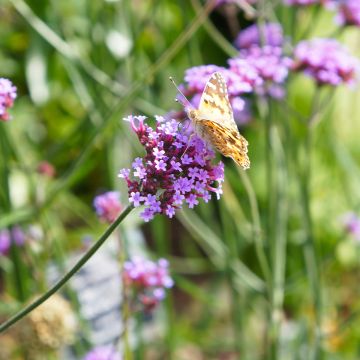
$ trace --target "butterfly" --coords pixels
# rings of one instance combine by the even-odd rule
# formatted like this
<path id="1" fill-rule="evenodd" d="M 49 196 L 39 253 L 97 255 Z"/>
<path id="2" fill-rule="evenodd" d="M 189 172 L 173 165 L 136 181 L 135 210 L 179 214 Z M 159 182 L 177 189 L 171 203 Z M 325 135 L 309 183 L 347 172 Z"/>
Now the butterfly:
<path id="1" fill-rule="evenodd" d="M 244 169 L 250 168 L 250 161 L 247 154 L 248 150 L 247 148 L 248 144 L 247 140 L 240 134 L 234 119 L 233 112 L 229 99 L 227 90 L 227 86 L 223 76 L 220 72 L 215 72 L 210 77 L 206 84 L 205 88 L 202 94 L 198 109 L 188 108 L 187 113 L 189 118 L 192 122 L 195 131 L 200 137 L 225 156 L 233 159 L 238 165 Z"/>

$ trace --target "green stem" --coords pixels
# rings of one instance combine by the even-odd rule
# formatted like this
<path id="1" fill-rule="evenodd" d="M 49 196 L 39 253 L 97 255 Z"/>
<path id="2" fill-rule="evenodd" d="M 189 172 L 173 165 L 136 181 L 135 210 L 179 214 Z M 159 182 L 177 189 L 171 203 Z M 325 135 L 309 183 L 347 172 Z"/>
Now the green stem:
<path id="1" fill-rule="evenodd" d="M 285 163 L 285 155 L 282 146 L 280 137 L 277 131 L 272 132 L 272 142 L 274 149 L 274 155 L 276 164 L 275 178 L 276 184 L 275 188 L 276 192 L 275 207 L 274 232 L 274 236 L 272 244 L 273 250 L 273 283 L 271 304 L 272 308 L 271 321 L 272 347 L 272 357 L 277 360 L 280 356 L 280 344 L 279 340 L 283 309 L 285 280 L 286 258 L 287 223 L 287 216 L 288 210 L 286 193 L 287 189 L 287 173 Z"/>
<path id="2" fill-rule="evenodd" d="M 260 265 L 261 270 L 268 285 L 271 283 L 271 272 L 266 253 L 264 246 L 263 234 L 262 231 L 260 218 L 260 214 L 255 192 L 253 188 L 250 180 L 246 172 L 238 168 L 238 172 L 240 176 L 249 200 L 252 218 L 253 226 L 253 242 L 254 240 L 256 254 Z"/>
<path id="3" fill-rule="evenodd" d="M 6 321 L 0 325 L 0 333 L 4 331 L 10 327 L 44 302 L 52 295 L 58 291 L 62 286 L 66 284 L 77 271 L 91 258 L 102 245 L 115 229 L 126 217 L 130 212 L 134 208 L 130 205 L 123 210 L 123 211 L 119 216 L 107 229 L 99 239 L 80 259 L 73 267 L 70 271 L 63 276 L 55 285 L 41 296 L 38 299 L 21 310 L 16 314 Z"/>
<path id="4" fill-rule="evenodd" d="M 317 112 L 319 107 L 320 89 L 317 87 L 313 100 L 308 121 L 306 125 L 306 134 L 304 144 L 304 151 L 303 162 L 299 166 L 299 181 L 300 189 L 304 220 L 305 236 L 304 249 L 304 256 L 305 264 L 309 279 L 310 286 L 313 298 L 315 318 L 315 330 L 314 359 L 318 359 L 320 355 L 321 325 L 322 316 L 321 315 L 322 304 L 321 293 L 321 279 L 318 264 L 318 260 L 316 250 L 310 205 L 311 199 L 310 195 L 311 173 L 311 161 L 313 126 L 311 126 L 313 118 Z"/>

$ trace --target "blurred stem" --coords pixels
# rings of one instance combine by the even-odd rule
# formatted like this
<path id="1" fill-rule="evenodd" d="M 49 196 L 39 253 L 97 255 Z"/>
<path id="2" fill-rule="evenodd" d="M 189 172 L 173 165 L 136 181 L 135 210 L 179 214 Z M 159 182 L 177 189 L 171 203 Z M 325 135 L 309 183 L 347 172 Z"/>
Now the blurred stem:
<path id="1" fill-rule="evenodd" d="M 13 325 L 25 316 L 44 302 L 52 295 L 55 293 L 72 278 L 72 277 L 97 251 L 116 228 L 126 217 L 130 213 L 133 208 L 131 205 L 128 205 L 119 216 L 107 229 L 103 234 L 97 241 L 79 260 L 68 273 L 67 273 L 50 289 L 41 296 L 38 299 L 21 310 L 16 314 L 6 321 L 0 325 L 0 333 L 4 331 Z"/>
<path id="2" fill-rule="evenodd" d="M 235 56 L 239 53 L 236 49 L 223 35 L 213 24 L 209 19 L 206 19 L 204 23 L 204 28 L 208 34 L 209 34 L 212 39 L 224 52 L 226 54 L 231 57 Z M 202 9 L 200 2 L 197 0 L 191 0 L 192 5 L 196 13 L 198 17 Z"/>
<path id="3" fill-rule="evenodd" d="M 312 29 L 313 30 L 315 28 L 316 24 L 319 19 L 320 18 L 319 13 L 322 7 L 322 5 L 318 4 L 314 4 L 312 10 L 311 15 L 306 28 L 303 33 L 299 36 L 298 41 L 305 39 L 310 35 Z"/>
<path id="4" fill-rule="evenodd" d="M 230 293 L 231 291 L 231 309 L 235 344 L 237 353 L 244 355 L 243 350 L 244 346 L 242 316 L 242 310 L 240 307 L 240 298 L 236 284 L 236 275 L 232 267 L 232 265 L 238 257 L 238 240 L 235 235 L 233 227 L 232 217 L 227 212 L 225 206 L 221 206 L 220 212 L 222 225 L 222 238 L 227 242 L 228 255 L 226 258 L 226 269 Z"/>
<path id="5" fill-rule="evenodd" d="M 251 211 L 253 226 L 253 240 L 255 245 L 255 249 L 262 273 L 268 285 L 271 283 L 271 273 L 270 268 L 266 254 L 264 243 L 263 234 L 261 226 L 260 215 L 257 201 L 255 192 L 253 188 L 250 180 L 246 172 L 238 167 L 237 168 L 240 176 L 244 186 L 249 199 Z"/>
<path id="6" fill-rule="evenodd" d="M 1 206 L 5 212 L 11 212 L 12 208 L 10 193 L 9 178 L 10 174 L 9 165 L 11 162 L 11 153 L 12 147 L 6 124 L 1 123 L 0 126 L 0 143 L 2 163 L 0 166 L 1 182 L 2 193 Z M 13 265 L 12 270 L 13 281 L 12 282 L 15 288 L 16 296 L 17 300 L 22 301 L 26 300 L 26 285 L 28 273 L 25 271 L 24 266 L 20 258 L 20 250 L 14 242 L 11 230 L 9 227 L 10 243 L 10 257 Z"/>
<path id="7" fill-rule="evenodd" d="M 287 200 L 287 174 L 285 156 L 282 146 L 281 140 L 277 128 L 269 135 L 271 135 L 275 158 L 275 179 L 276 184 L 273 190 L 276 194 L 275 204 L 274 235 L 272 243 L 273 253 L 273 283 L 271 304 L 272 308 L 271 320 L 272 350 L 272 359 L 278 359 L 281 357 L 280 338 L 280 332 L 283 315 L 284 290 L 285 284 L 286 256 L 287 230 L 287 215 L 288 211 Z"/>
<path id="8" fill-rule="evenodd" d="M 303 210 L 305 233 L 305 241 L 303 245 L 305 264 L 308 275 L 313 298 L 315 319 L 315 341 L 313 358 L 318 360 L 320 353 L 321 327 L 321 321 L 322 317 L 321 313 L 322 309 L 321 282 L 320 274 L 318 266 L 318 260 L 315 243 L 312 218 L 310 206 L 311 200 L 310 192 L 311 176 L 312 141 L 313 133 L 313 128 L 311 125 L 311 120 L 317 112 L 319 107 L 320 89 L 316 88 L 312 103 L 308 122 L 305 128 L 306 132 L 303 147 L 304 145 L 304 157 L 301 165 L 299 163 L 299 182 L 302 208 Z"/>
<path id="9" fill-rule="evenodd" d="M 122 336 L 124 343 L 124 349 L 123 356 L 124 360 L 133 360 L 129 339 L 129 320 L 131 311 L 130 308 L 131 304 L 130 303 L 129 289 L 123 277 L 122 284 L 122 300 L 123 298 L 121 309 L 120 308 L 121 314 L 121 318 L 123 322 L 123 329 Z M 119 250 L 119 267 L 121 276 L 124 272 L 124 266 L 126 259 L 128 256 L 128 249 L 126 236 L 122 236 L 119 232 L 118 236 Z"/>

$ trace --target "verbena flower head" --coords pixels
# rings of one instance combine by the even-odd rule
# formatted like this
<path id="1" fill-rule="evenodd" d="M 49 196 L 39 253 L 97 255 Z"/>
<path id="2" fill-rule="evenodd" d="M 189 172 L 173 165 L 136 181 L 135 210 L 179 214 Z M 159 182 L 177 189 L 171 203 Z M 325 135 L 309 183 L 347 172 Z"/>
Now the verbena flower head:
<path id="1" fill-rule="evenodd" d="M 359 65 L 358 60 L 350 55 L 347 51 L 340 43 L 333 39 L 312 39 L 314 40 L 300 42 L 296 47 L 294 53 L 294 70 L 303 71 L 308 75 L 314 78 L 318 85 L 326 85 L 337 86 L 343 84 L 351 84 L 355 82 Z"/>
<path id="2" fill-rule="evenodd" d="M 24 245 L 25 241 L 25 235 L 21 228 L 19 226 L 15 226 L 9 231 L 8 229 L 4 229 L 0 230 L 0 255 L 4 256 L 8 255 L 11 247 L 11 244 L 13 244 L 20 247 Z"/>
<path id="3" fill-rule="evenodd" d="M 304 6 L 306 6 L 320 3 L 323 1 L 321 0 L 284 0 L 284 3 L 287 5 Z"/>
<path id="4" fill-rule="evenodd" d="M 211 163 L 215 156 L 214 152 L 208 148 L 202 140 L 186 131 L 180 131 L 178 122 L 174 119 L 168 120 L 161 116 L 156 116 L 156 125 L 155 130 L 145 123 L 146 116 L 130 116 L 124 120 L 130 121 L 132 128 L 137 135 L 146 152 L 145 156 L 136 158 L 132 164 L 131 169 L 122 169 L 118 175 L 127 182 L 130 203 L 135 207 L 145 206 L 140 216 L 147 222 L 151 220 L 157 214 L 163 214 L 171 218 L 175 215 L 176 210 L 181 209 L 185 202 L 190 209 L 198 205 L 200 198 L 207 203 L 214 193 L 219 198 L 222 193 L 222 183 L 224 179 L 224 167 L 222 161 L 215 165 Z"/>
<path id="5" fill-rule="evenodd" d="M 93 203 L 95 209 L 97 214 L 101 220 L 105 222 L 112 223 L 118 216 L 122 210 L 122 206 L 120 200 L 120 196 L 119 192 L 115 191 L 111 191 L 104 193 L 95 197 Z"/>
<path id="6" fill-rule="evenodd" d="M 265 45 L 274 46 L 278 47 L 283 45 L 284 38 L 283 37 L 283 31 L 281 25 L 277 23 L 267 23 L 261 28 L 260 32 L 257 24 L 252 25 L 241 31 L 238 35 L 235 41 L 235 46 L 239 49 L 243 49 L 248 48 L 254 45 Z M 261 43 L 262 38 L 263 36 L 264 44 Z"/>
<path id="7" fill-rule="evenodd" d="M 257 87 L 256 91 L 263 95 L 267 94 L 275 98 L 282 98 L 284 94 L 284 91 L 281 85 L 283 84 L 287 77 L 293 61 L 289 58 L 284 56 L 282 52 L 282 48 L 273 46 L 267 46 L 261 47 L 254 45 L 248 49 L 240 51 L 239 58 L 244 60 L 249 64 L 255 68 L 263 83 Z M 232 60 L 232 64 L 236 62 L 236 60 Z"/>
<path id="8" fill-rule="evenodd" d="M 343 0 L 336 3 L 338 12 L 336 19 L 339 24 L 343 25 L 349 25 L 360 26 L 360 1 L 358 0 Z"/>
<path id="9" fill-rule="evenodd" d="M 342 219 L 343 224 L 346 232 L 353 236 L 355 240 L 360 242 L 360 217 L 358 217 L 355 213 L 351 212 L 346 214 L 345 214 Z"/>
<path id="10" fill-rule="evenodd" d="M 121 360 L 121 357 L 119 352 L 113 346 L 109 345 L 105 346 L 100 346 L 96 347 L 86 354 L 86 356 L 82 359 L 85 360 Z"/>
<path id="11" fill-rule="evenodd" d="M 10 118 L 8 111 L 13 105 L 13 103 L 17 95 L 16 92 L 16 88 L 11 82 L 11 81 L 5 78 L 0 78 L 0 120 L 5 121 L 9 120 Z"/>
<path id="12" fill-rule="evenodd" d="M 140 257 L 134 257 L 133 259 L 125 262 L 123 275 L 125 283 L 134 291 L 135 299 L 141 303 L 145 311 L 150 311 L 164 299 L 166 294 L 165 290 L 170 288 L 175 284 L 170 276 L 168 268 L 169 266 L 168 261 L 164 259 L 160 259 L 156 262 Z"/>

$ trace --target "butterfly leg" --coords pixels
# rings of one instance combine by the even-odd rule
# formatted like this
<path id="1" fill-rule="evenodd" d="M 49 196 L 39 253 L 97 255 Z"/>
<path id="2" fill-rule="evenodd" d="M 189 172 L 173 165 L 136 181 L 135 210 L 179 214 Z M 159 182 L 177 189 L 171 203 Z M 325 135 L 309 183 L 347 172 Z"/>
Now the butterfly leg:
<path id="1" fill-rule="evenodd" d="M 194 136 L 196 135 L 195 133 L 191 133 L 191 134 L 188 140 L 188 144 L 181 156 L 180 158 L 181 158 L 183 157 L 190 146 L 191 141 Z"/>

